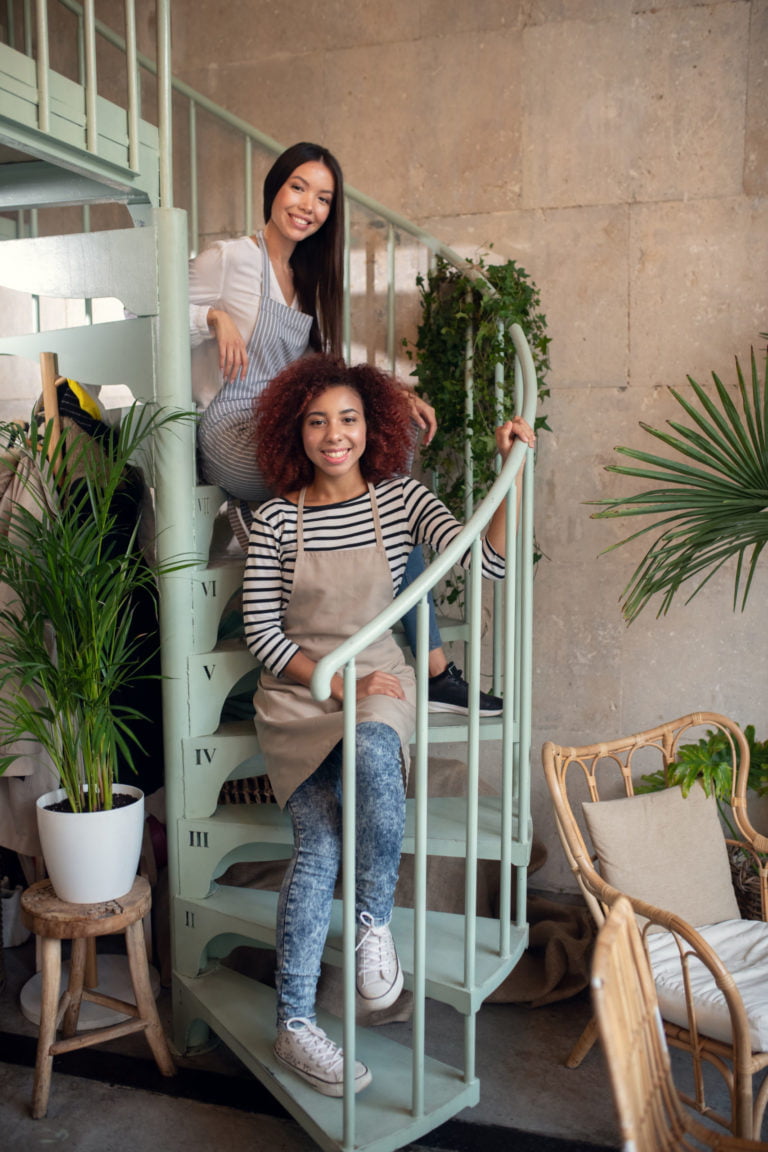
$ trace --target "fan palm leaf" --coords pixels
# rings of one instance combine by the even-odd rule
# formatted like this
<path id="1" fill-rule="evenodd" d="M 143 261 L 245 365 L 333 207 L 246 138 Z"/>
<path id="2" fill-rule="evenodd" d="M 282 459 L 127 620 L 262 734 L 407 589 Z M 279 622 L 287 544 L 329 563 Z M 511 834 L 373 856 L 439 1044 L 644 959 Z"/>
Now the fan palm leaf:
<path id="1" fill-rule="evenodd" d="M 611 551 L 650 533 L 655 536 L 622 593 L 622 612 L 629 622 L 656 596 L 661 597 L 657 616 L 666 613 L 682 585 L 692 587 L 687 599 L 691 600 L 725 563 L 735 558 L 734 607 L 745 605 L 760 555 L 768 542 L 768 358 L 761 378 L 753 349 L 749 382 L 737 358 L 738 403 L 714 372 L 714 395 L 689 377 L 695 400 L 690 400 L 675 389 L 669 390 L 694 426 L 670 420 L 667 432 L 641 422 L 641 427 L 674 454 L 669 457 L 619 446 L 616 451 L 636 464 L 607 466 L 607 471 L 651 482 L 654 486 L 637 494 L 595 502 L 603 509 L 592 516 L 600 520 L 642 515 L 649 522 L 605 551 Z"/>

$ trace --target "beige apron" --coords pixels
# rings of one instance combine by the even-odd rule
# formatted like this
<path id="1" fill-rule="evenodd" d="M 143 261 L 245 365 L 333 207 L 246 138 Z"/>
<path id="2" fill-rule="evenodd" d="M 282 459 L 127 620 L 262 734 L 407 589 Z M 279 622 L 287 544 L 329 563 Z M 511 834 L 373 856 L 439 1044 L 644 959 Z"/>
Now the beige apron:
<path id="1" fill-rule="evenodd" d="M 301 491 L 298 504 L 297 552 L 292 591 L 283 622 L 283 632 L 316 662 L 376 616 L 393 598 L 392 576 L 385 551 L 375 493 L 368 484 L 377 543 L 369 547 L 334 551 L 304 551 L 303 531 L 305 489 Z M 332 698 L 322 701 L 314 700 L 309 689 L 287 677 L 279 678 L 262 669 L 260 684 L 254 696 L 256 730 L 276 800 L 282 808 L 295 789 L 313 773 L 343 736 L 342 704 Z M 399 734 L 405 766 L 409 765 L 409 743 L 415 724 L 415 676 L 388 630 L 355 658 L 358 679 L 378 669 L 398 675 L 406 695 L 405 701 L 382 695 L 368 696 L 357 703 L 356 720 L 385 722 Z"/>

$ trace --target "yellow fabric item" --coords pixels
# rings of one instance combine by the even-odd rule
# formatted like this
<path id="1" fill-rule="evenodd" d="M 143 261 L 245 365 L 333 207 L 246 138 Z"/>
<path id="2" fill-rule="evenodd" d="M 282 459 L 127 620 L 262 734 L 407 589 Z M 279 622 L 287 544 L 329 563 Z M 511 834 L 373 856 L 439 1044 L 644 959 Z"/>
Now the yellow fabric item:
<path id="1" fill-rule="evenodd" d="M 99 420 L 102 418 L 102 414 L 97 404 L 84 388 L 77 381 L 67 378 L 67 383 L 74 394 L 77 398 L 80 406 L 85 412 L 93 418 Z"/>

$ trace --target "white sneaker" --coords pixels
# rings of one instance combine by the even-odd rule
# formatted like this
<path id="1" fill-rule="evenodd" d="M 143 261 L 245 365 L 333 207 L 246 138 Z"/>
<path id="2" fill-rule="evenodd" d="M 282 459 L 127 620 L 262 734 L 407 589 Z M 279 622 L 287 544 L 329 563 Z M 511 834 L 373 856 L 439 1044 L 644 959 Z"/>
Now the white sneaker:
<path id="1" fill-rule="evenodd" d="M 278 1029 L 274 1050 L 277 1059 L 285 1066 L 303 1078 L 322 1094 L 333 1097 L 341 1097 L 343 1093 L 343 1050 L 327 1037 L 323 1030 L 305 1018 L 297 1017 L 289 1020 L 286 1027 Z M 355 1061 L 354 1092 L 359 1092 L 371 1083 L 372 1075 L 367 1066 L 359 1061 Z"/>
<path id="2" fill-rule="evenodd" d="M 356 971 L 357 1008 L 369 1011 L 379 1011 L 389 1007 L 398 999 L 403 987 L 403 975 L 392 934 L 388 926 L 377 928 L 373 926 L 373 918 L 366 912 L 360 914 L 361 923 L 358 927 L 356 949 L 357 954 Z"/>

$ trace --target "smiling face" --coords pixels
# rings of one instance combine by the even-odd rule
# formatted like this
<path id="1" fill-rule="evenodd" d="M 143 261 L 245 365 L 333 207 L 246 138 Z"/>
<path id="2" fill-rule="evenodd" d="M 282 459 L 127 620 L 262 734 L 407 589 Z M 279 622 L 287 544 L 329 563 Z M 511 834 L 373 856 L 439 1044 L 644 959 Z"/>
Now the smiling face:
<path id="1" fill-rule="evenodd" d="M 284 239 L 295 244 L 317 232 L 328 219 L 335 191 L 333 174 L 325 164 L 319 161 L 308 161 L 297 167 L 275 195 L 267 227 L 274 226 Z"/>
<path id="2" fill-rule="evenodd" d="M 359 482 L 361 476 L 359 463 L 366 446 L 366 423 L 361 396 L 355 391 L 345 386 L 334 386 L 326 390 L 310 401 L 302 422 L 302 440 L 304 449 L 316 472 L 333 481 Z"/>

